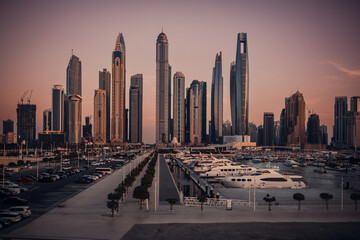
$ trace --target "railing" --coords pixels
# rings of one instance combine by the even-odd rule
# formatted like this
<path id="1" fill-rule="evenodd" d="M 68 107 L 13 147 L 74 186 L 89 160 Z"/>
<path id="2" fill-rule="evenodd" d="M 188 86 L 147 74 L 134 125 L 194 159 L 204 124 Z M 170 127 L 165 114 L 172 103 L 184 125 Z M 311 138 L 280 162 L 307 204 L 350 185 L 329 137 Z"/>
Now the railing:
<path id="1" fill-rule="evenodd" d="M 202 204 L 205 206 L 227 206 L 227 201 L 230 200 L 232 201 L 232 206 L 244 206 L 248 207 L 252 205 L 252 202 L 249 206 L 249 201 L 242 200 L 228 199 L 223 199 L 209 198 Z M 196 197 L 186 197 L 185 196 L 184 201 L 185 206 L 200 206 L 201 204 Z"/>

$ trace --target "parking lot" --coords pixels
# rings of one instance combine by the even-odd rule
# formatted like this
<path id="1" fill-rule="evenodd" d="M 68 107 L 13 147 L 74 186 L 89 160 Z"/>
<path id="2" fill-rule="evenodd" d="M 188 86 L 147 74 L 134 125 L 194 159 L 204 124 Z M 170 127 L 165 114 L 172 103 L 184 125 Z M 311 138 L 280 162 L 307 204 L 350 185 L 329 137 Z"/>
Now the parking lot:
<path id="1" fill-rule="evenodd" d="M 111 159 L 104 159 L 102 160 L 94 160 L 90 162 L 73 160 L 68 162 L 68 164 L 59 164 L 55 165 L 43 164 L 39 165 L 39 181 L 36 180 L 37 172 L 37 168 L 36 164 L 31 166 L 30 168 L 21 169 L 17 172 L 13 173 L 11 177 L 6 177 L 6 180 L 14 183 L 25 190 L 14 196 L 26 200 L 27 204 L 20 204 L 29 206 L 31 210 L 31 216 L 23 219 L 19 222 L 8 225 L 4 225 L 1 231 L 3 233 L 9 232 L 28 223 L 55 207 L 61 207 L 60 203 L 69 198 L 86 189 L 91 185 L 105 177 L 108 174 L 97 172 L 95 175 L 95 170 L 100 168 L 105 169 L 111 169 L 115 171 L 120 168 L 125 161 L 110 161 Z M 5 204 L 8 198 L 2 198 L 0 206 L 0 212 L 5 211 L 10 207 L 18 204 L 11 203 Z M 28 182 L 18 182 L 18 180 L 26 175 L 26 178 L 35 178 L 35 180 Z M 2 188 L 2 178 L 0 186 Z M 55 176 L 52 178 L 49 176 Z"/>

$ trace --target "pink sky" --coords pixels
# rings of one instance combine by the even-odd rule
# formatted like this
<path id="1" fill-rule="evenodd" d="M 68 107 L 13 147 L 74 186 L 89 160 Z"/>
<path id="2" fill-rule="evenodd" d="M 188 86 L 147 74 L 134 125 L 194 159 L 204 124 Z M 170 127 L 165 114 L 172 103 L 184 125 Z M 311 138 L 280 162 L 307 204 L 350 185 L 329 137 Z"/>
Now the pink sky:
<path id="1" fill-rule="evenodd" d="M 185 74 L 187 88 L 194 79 L 208 82 L 208 119 L 210 115 L 210 90 L 212 70 L 216 53 L 222 50 L 223 58 L 224 98 L 224 121 L 230 119 L 229 87 L 230 63 L 235 60 L 236 36 L 238 32 L 247 32 L 250 64 L 250 120 L 258 125 L 262 124 L 264 112 L 274 112 L 277 121 L 284 104 L 284 98 L 293 94 L 298 88 L 303 94 L 308 108 L 320 115 L 321 124 L 326 124 L 332 136 L 334 96 L 360 96 L 360 16 L 358 12 L 360 5 L 357 1 L 182 1 L 153 1 L 0 1 L 0 68 L 1 74 L 0 121 L 10 118 L 16 122 L 16 105 L 24 91 L 33 89 L 31 102 L 37 105 L 37 131 L 42 131 L 42 111 L 51 107 L 51 89 L 54 84 L 62 84 L 65 88 L 66 68 L 73 49 L 82 62 L 83 108 L 83 119 L 87 115 L 93 115 L 93 103 L 94 89 L 98 89 L 98 71 L 104 68 L 111 70 L 111 57 L 117 34 L 122 31 L 126 46 L 126 102 L 128 106 L 128 89 L 131 75 L 142 73 L 144 78 L 144 93 L 143 134 L 145 143 L 153 143 L 155 131 L 155 46 L 157 36 L 163 27 L 169 41 L 169 60 L 173 73 L 180 71 Z"/>

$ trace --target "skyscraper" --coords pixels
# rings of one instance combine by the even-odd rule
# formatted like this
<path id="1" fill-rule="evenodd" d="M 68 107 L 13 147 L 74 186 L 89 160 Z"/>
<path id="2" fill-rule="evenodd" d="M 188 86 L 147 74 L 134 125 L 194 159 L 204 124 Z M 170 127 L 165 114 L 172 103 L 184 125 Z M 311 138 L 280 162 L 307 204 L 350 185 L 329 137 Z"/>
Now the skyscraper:
<path id="1" fill-rule="evenodd" d="M 285 121 L 286 129 L 286 137 L 287 135 L 286 143 L 290 145 L 299 145 L 304 146 L 307 140 L 305 130 L 305 103 L 304 99 L 303 94 L 298 91 L 290 97 L 286 99 L 285 113 L 286 123 Z"/>
<path id="2" fill-rule="evenodd" d="M 265 112 L 264 115 L 263 125 L 264 133 L 264 137 L 263 144 L 266 146 L 273 146 L 274 144 L 274 114 L 271 112 Z"/>
<path id="3" fill-rule="evenodd" d="M 110 91 L 111 81 L 111 75 L 109 71 L 106 71 L 108 70 L 104 68 L 103 71 L 99 71 L 99 89 L 105 90 L 106 92 L 106 142 L 110 142 L 110 135 L 111 130 L 110 126 L 111 114 L 110 108 L 111 104 L 110 103 L 111 95 Z"/>
<path id="4" fill-rule="evenodd" d="M 223 124 L 223 136 L 231 136 L 231 127 L 232 129 L 231 122 L 228 120 L 226 120 Z"/>
<path id="5" fill-rule="evenodd" d="M 202 91 L 202 101 L 201 99 L 202 104 L 201 109 L 202 115 L 201 120 L 202 118 L 201 126 L 202 124 L 201 131 L 201 135 L 202 143 L 208 143 L 207 132 L 207 83 L 203 81 L 199 83 Z"/>
<path id="6" fill-rule="evenodd" d="M 347 97 L 345 96 L 338 96 L 340 97 L 335 97 L 334 114 L 334 142 L 336 146 L 342 147 L 346 144 L 347 138 L 346 134 L 347 128 L 346 123 L 348 107 L 347 102 Z"/>
<path id="7" fill-rule="evenodd" d="M 180 72 L 176 72 L 174 75 L 173 82 L 173 120 L 174 124 L 173 129 L 173 137 L 176 137 L 178 142 L 182 144 L 185 142 L 185 101 L 184 103 L 185 95 L 185 78 L 184 74 Z"/>
<path id="8" fill-rule="evenodd" d="M 202 133 L 203 121 L 202 117 L 203 113 L 203 94 L 202 83 L 197 80 L 193 80 L 190 86 L 187 90 L 187 129 L 189 136 L 189 143 L 196 145 L 202 143 Z"/>
<path id="9" fill-rule="evenodd" d="M 351 102 L 350 111 L 352 112 L 356 112 L 360 113 L 360 96 L 355 96 L 351 97 Z"/>
<path id="10" fill-rule="evenodd" d="M 222 54 L 221 52 L 218 54 L 216 54 L 215 63 L 213 70 L 212 80 L 211 99 L 211 139 L 211 143 L 221 143 L 223 134 L 222 132 L 223 116 L 223 88 L 222 65 Z"/>
<path id="11" fill-rule="evenodd" d="M 250 141 L 253 142 L 257 142 L 257 136 L 258 132 L 257 127 L 255 123 L 250 122 L 249 125 L 249 129 Z"/>
<path id="12" fill-rule="evenodd" d="M 236 62 L 231 64 L 230 71 L 230 96 L 231 114 L 233 130 L 233 135 L 248 135 L 249 108 L 249 69 L 248 54 L 247 33 L 238 33 L 237 39 Z"/>
<path id="13" fill-rule="evenodd" d="M 46 131 L 51 131 L 52 129 L 52 110 L 50 109 L 48 109 L 43 111 L 43 129 L 44 133 Z"/>
<path id="14" fill-rule="evenodd" d="M 26 144 L 30 145 L 34 143 L 36 138 L 36 105 L 30 104 L 18 104 L 17 107 L 17 134 L 18 138 L 17 143 L 21 143 L 25 140 Z"/>
<path id="15" fill-rule="evenodd" d="M 142 123 L 143 119 L 142 115 L 143 111 L 142 109 L 143 103 L 142 104 L 143 98 L 143 78 L 142 74 L 137 74 L 131 77 L 131 84 L 129 92 L 129 142 L 134 143 L 141 143 L 142 141 Z"/>
<path id="16" fill-rule="evenodd" d="M 321 144 L 323 144 L 328 145 L 328 137 L 327 126 L 323 124 L 322 124 L 320 128 L 321 132 Z"/>
<path id="17" fill-rule="evenodd" d="M 3 134 L 7 134 L 9 132 L 14 132 L 14 122 L 12 120 L 8 119 L 9 120 L 3 120 Z"/>
<path id="18" fill-rule="evenodd" d="M 166 35 L 162 31 L 158 36 L 156 44 L 156 135 L 156 144 L 165 144 L 169 142 L 169 80 L 169 73 L 168 50 L 168 40 Z"/>
<path id="19" fill-rule="evenodd" d="M 76 144 L 80 143 L 81 139 L 81 126 L 82 128 L 81 120 L 82 104 L 82 99 L 80 95 L 70 95 L 68 96 L 69 100 L 68 102 L 69 114 L 69 131 L 68 140 L 70 144 Z"/>
<path id="20" fill-rule="evenodd" d="M 83 134 L 83 139 L 84 137 L 87 141 L 91 141 L 92 137 L 92 124 L 90 122 L 91 116 L 86 116 L 85 119 L 85 125 L 82 126 L 83 132 L 82 130 Z"/>
<path id="21" fill-rule="evenodd" d="M 280 121 L 274 121 L 274 145 L 279 146 L 280 144 Z"/>
<path id="22" fill-rule="evenodd" d="M 309 144 L 321 144 L 321 137 L 320 122 L 319 115 L 317 114 L 311 114 L 308 119 L 307 126 L 307 140 Z"/>
<path id="23" fill-rule="evenodd" d="M 80 143 L 81 138 L 82 114 L 82 83 L 81 66 L 81 62 L 78 57 L 72 54 L 68 64 L 67 71 L 67 75 L 66 84 L 67 82 L 66 96 L 64 102 L 64 115 L 67 119 L 64 120 L 65 129 L 67 134 L 67 139 L 70 144 L 76 144 Z"/>
<path id="24" fill-rule="evenodd" d="M 171 113 L 171 84 L 172 78 L 171 74 L 172 70 L 172 68 L 169 64 L 169 69 L 168 74 L 169 78 L 168 79 L 168 121 L 169 131 L 168 129 L 169 138 L 168 136 L 169 142 L 172 140 L 173 136 L 173 121 Z"/>
<path id="25" fill-rule="evenodd" d="M 54 85 L 53 89 L 52 90 L 52 123 L 53 123 L 49 130 L 58 131 L 64 131 L 64 90 L 61 85 Z"/>
<path id="26" fill-rule="evenodd" d="M 106 143 L 106 139 L 107 127 L 106 123 L 107 123 L 107 105 L 107 99 L 106 90 L 100 89 L 98 89 L 94 91 L 94 138 L 93 140 L 95 143 L 102 144 Z"/>
<path id="27" fill-rule="evenodd" d="M 125 142 L 125 85 L 126 73 L 125 62 L 126 58 L 125 45 L 124 39 L 122 33 L 119 33 L 116 41 L 115 48 L 112 54 L 112 110 L 111 133 L 111 142 L 121 143 Z"/>
<path id="28" fill-rule="evenodd" d="M 286 131 L 286 119 L 285 108 L 283 108 L 281 112 L 280 118 L 280 122 L 279 139 L 279 145 L 283 146 L 286 145 L 287 138 Z"/>

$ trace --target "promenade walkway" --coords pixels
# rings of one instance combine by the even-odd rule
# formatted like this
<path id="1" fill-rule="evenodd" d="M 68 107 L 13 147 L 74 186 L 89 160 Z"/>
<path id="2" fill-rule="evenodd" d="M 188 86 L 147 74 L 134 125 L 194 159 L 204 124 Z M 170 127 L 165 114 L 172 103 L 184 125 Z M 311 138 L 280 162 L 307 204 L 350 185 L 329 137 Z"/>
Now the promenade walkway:
<path id="1" fill-rule="evenodd" d="M 158 205 L 156 212 L 153 205 L 154 201 L 155 183 L 150 189 L 150 208 L 148 212 L 146 209 L 139 211 L 138 201 L 129 197 L 121 206 L 120 212 L 112 218 L 110 214 L 110 210 L 106 208 L 106 200 L 107 194 L 113 190 L 121 181 L 122 177 L 122 170 L 119 170 L 98 183 L 94 185 L 70 199 L 62 203 L 62 207 L 55 208 L 27 225 L 14 231 L 7 236 L 12 237 L 35 237 L 47 239 L 120 239 L 136 224 L 171 224 L 166 226 L 171 226 L 176 223 L 180 224 L 237 223 L 262 222 L 273 223 L 294 222 L 331 223 L 342 222 L 345 224 L 348 222 L 360 222 L 360 213 L 353 210 L 347 209 L 342 211 L 339 209 L 331 209 L 327 211 L 323 208 L 307 206 L 299 212 L 295 206 L 273 206 L 272 211 L 268 211 L 266 206 L 259 206 L 255 212 L 253 208 L 245 207 L 239 207 L 235 208 L 231 211 L 226 211 L 224 207 L 205 207 L 203 212 L 199 207 L 186 207 L 182 205 L 178 205 L 174 206 L 175 211 L 169 211 L 169 205 Z M 139 177 L 133 186 L 139 185 L 140 178 Z M 221 233 L 219 231 L 217 239 L 221 239 Z M 128 234 L 125 239 L 131 239 Z M 156 240 L 156 235 L 152 235 Z M 211 239 L 216 239 L 213 235 Z"/>

